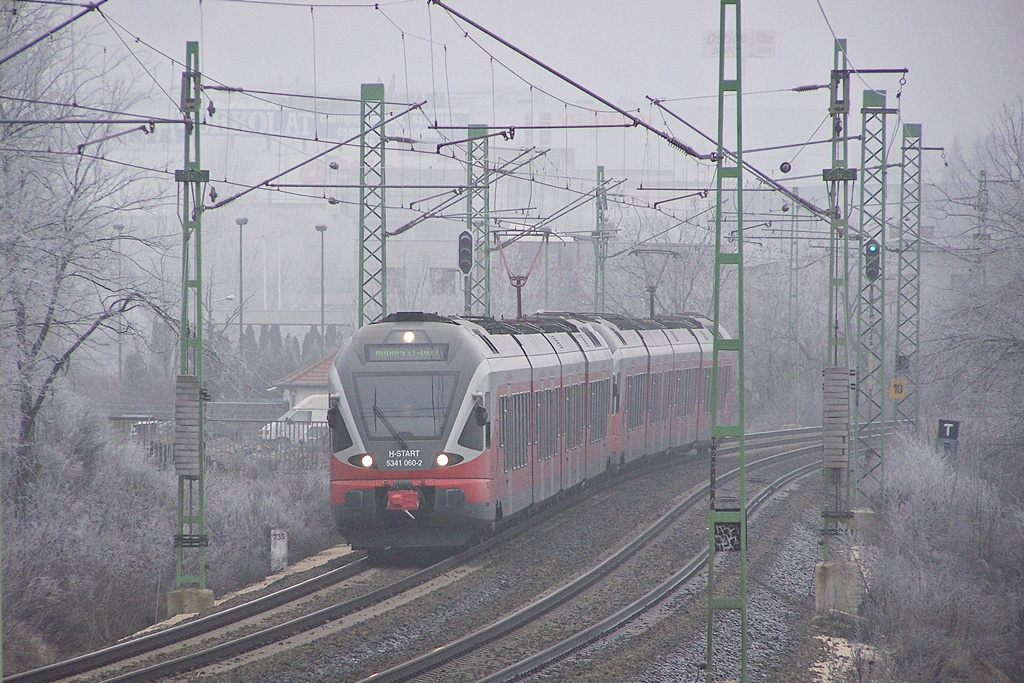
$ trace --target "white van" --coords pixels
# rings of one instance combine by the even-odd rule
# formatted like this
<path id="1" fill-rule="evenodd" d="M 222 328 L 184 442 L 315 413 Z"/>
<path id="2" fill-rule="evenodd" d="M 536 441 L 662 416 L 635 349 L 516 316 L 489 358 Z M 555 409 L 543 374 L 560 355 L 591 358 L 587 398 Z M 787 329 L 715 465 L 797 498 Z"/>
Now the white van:
<path id="1" fill-rule="evenodd" d="M 263 440 L 286 442 L 296 445 L 316 443 L 320 439 L 325 438 L 328 433 L 327 418 L 327 413 L 329 406 L 329 396 L 325 394 L 308 396 L 276 420 L 263 426 L 260 433 Z"/>

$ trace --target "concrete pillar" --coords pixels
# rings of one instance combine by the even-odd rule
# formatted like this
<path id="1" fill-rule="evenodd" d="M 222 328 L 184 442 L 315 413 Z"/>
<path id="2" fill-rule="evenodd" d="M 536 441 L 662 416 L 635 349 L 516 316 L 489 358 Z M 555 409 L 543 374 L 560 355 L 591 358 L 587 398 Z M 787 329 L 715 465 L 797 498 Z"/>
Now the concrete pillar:
<path id="1" fill-rule="evenodd" d="M 213 590 L 191 587 L 174 589 L 167 594 L 167 612 L 169 617 L 181 614 L 189 614 L 201 612 L 212 607 L 214 603 Z"/>
<path id="2" fill-rule="evenodd" d="M 856 614 L 861 604 L 863 596 L 863 577 L 860 567 L 857 563 L 848 561 L 829 561 L 816 564 L 814 580 L 815 588 L 815 609 L 820 614 L 826 614 L 832 611 L 837 611 L 849 614 Z"/>
<path id="3" fill-rule="evenodd" d="M 874 538 L 878 517 L 876 511 L 869 509 L 854 509 L 852 512 L 852 518 L 850 522 L 850 529 L 857 534 L 860 539 L 865 540 L 869 540 Z"/>

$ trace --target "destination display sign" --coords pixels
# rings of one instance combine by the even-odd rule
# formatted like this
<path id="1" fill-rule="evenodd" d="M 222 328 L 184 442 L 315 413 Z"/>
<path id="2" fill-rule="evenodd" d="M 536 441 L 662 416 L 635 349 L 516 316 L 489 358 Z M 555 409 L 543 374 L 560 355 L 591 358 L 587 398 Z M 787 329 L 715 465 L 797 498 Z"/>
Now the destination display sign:
<path id="1" fill-rule="evenodd" d="M 369 344 L 365 346 L 366 362 L 398 361 L 442 361 L 447 360 L 449 345 L 445 344 Z"/>

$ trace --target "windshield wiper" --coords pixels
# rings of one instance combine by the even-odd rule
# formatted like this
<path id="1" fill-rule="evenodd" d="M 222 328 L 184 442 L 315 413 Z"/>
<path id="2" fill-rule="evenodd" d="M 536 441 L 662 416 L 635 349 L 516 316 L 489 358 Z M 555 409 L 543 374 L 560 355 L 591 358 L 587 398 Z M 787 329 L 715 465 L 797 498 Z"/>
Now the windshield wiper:
<path id="1" fill-rule="evenodd" d="M 397 440 L 404 450 L 410 450 L 408 444 L 404 441 L 395 428 L 379 408 L 376 401 L 376 391 L 372 408 L 375 418 L 379 418 L 394 438 Z"/>

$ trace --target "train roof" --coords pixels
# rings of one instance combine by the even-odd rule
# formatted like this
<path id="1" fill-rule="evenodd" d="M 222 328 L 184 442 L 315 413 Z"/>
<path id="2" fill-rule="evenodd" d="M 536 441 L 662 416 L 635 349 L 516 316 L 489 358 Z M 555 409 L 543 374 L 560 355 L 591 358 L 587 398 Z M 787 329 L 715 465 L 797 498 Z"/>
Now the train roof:
<path id="1" fill-rule="evenodd" d="M 574 321 L 608 324 L 621 330 L 700 329 L 708 328 L 711 322 L 705 316 L 695 313 L 681 313 L 651 318 L 635 318 L 623 315 L 565 312 L 543 312 L 521 319 L 497 319 L 486 316 L 445 316 L 435 313 L 415 311 L 406 311 L 389 314 L 379 322 L 394 323 L 427 322 L 458 324 L 463 320 L 474 323 L 492 335 L 509 334 L 537 334 L 559 332 L 572 333 L 581 331 Z"/>
<path id="2" fill-rule="evenodd" d="M 453 324 L 458 324 L 456 319 L 438 314 L 418 311 L 405 311 L 388 314 L 381 320 L 370 324 L 383 323 L 399 323 L 422 322 L 433 322 Z"/>

